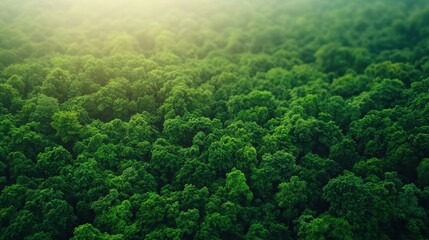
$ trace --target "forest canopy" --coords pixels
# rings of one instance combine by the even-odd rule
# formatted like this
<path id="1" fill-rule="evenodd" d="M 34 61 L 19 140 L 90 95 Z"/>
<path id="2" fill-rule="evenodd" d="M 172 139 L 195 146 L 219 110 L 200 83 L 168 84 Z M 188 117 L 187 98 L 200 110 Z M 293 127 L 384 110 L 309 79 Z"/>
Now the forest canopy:
<path id="1" fill-rule="evenodd" d="M 122 239 L 358 239 L 429 239 L 429 2 L 425 0 L 400 1 L 392 0 L 165 0 L 154 1 L 120 0 L 1 0 L 0 8 L 0 239 L 44 240 L 49 239 L 117 240 Z"/>

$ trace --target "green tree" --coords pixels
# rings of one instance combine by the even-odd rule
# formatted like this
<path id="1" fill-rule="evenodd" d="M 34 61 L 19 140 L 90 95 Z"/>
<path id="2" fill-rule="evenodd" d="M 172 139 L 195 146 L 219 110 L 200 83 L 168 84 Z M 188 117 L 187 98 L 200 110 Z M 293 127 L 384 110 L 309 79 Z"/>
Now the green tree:
<path id="1" fill-rule="evenodd" d="M 299 218 L 298 227 L 298 235 L 299 239 L 321 239 L 319 240 L 328 239 L 354 239 L 351 227 L 347 220 L 341 218 L 337 218 L 328 214 L 324 214 L 316 218 L 310 215 L 303 215 Z"/>
<path id="2" fill-rule="evenodd" d="M 45 134 L 50 134 L 55 130 L 51 126 L 52 117 L 55 113 L 59 111 L 59 107 L 58 100 L 54 98 L 41 94 L 31 99 L 26 101 L 22 108 L 20 113 L 22 117 L 25 121 L 31 122 L 35 122 L 39 124 L 39 128 L 38 131 Z"/>
<path id="3" fill-rule="evenodd" d="M 419 164 L 417 168 L 417 174 L 418 180 L 422 186 L 428 186 L 429 184 L 429 160 L 428 158 L 424 158 Z"/>
<path id="4" fill-rule="evenodd" d="M 17 90 L 10 85 L 8 84 L 0 83 L 0 109 L 3 107 L 9 110 L 11 110 L 14 102 L 15 102 L 19 95 Z"/>
<path id="5" fill-rule="evenodd" d="M 247 233 L 246 234 L 246 239 L 252 239 L 259 240 L 268 239 L 269 235 L 269 230 L 266 229 L 262 224 L 256 223 L 251 225 Z"/>
<path id="6" fill-rule="evenodd" d="M 60 147 L 45 148 L 44 152 L 38 153 L 37 159 L 36 168 L 40 174 L 42 174 L 45 176 L 51 176 L 60 175 L 61 169 L 67 165 L 72 163 L 72 155 L 67 150 L 60 146 Z"/>
<path id="7" fill-rule="evenodd" d="M 92 225 L 88 223 L 79 226 L 74 229 L 72 240 L 81 240 L 79 239 L 86 240 L 119 240 L 124 239 L 122 235 L 112 235 L 112 236 L 106 233 L 102 233 L 96 228 Z"/>
<path id="8" fill-rule="evenodd" d="M 353 233 L 358 234 L 362 238 L 385 237 L 386 233 L 381 230 L 392 218 L 392 203 L 391 193 L 386 189 L 388 186 L 381 183 L 374 183 L 370 182 L 364 183 L 362 179 L 347 171 L 345 174 L 336 178 L 330 180 L 328 184 L 323 189 L 323 197 L 330 203 L 329 211 L 332 215 L 341 217 L 345 219 L 351 224 Z"/>
<path id="9" fill-rule="evenodd" d="M 239 170 L 233 169 L 231 172 L 226 175 L 226 185 L 225 185 L 228 192 L 228 198 L 233 201 L 237 203 L 249 203 L 253 198 L 253 194 L 250 190 L 246 182 L 246 178 L 244 174 Z"/>
<path id="10" fill-rule="evenodd" d="M 56 131 L 56 136 L 60 138 L 62 142 L 67 143 L 76 141 L 80 134 L 80 131 L 82 127 L 78 119 L 78 114 L 77 112 L 65 111 L 59 111 L 61 112 L 56 112 L 52 117 L 53 121 L 52 121 L 51 125 Z"/>
<path id="11" fill-rule="evenodd" d="M 288 220 L 288 224 L 290 224 L 290 221 L 295 218 L 305 205 L 307 200 L 307 182 L 300 180 L 298 176 L 292 176 L 288 182 L 282 182 L 278 187 L 280 191 L 276 193 L 275 198 L 278 206 L 285 209 L 284 215 Z"/>
<path id="12" fill-rule="evenodd" d="M 71 93 L 71 77 L 70 73 L 62 69 L 56 68 L 51 71 L 48 75 L 44 81 L 41 89 L 42 93 L 50 97 L 56 98 L 61 104 L 63 102 L 70 97 Z"/>
<path id="13" fill-rule="evenodd" d="M 190 210 L 180 212 L 178 217 L 176 219 L 176 224 L 178 228 L 180 228 L 184 235 L 189 237 L 194 236 L 197 231 L 199 227 L 200 212 L 196 209 L 188 209 Z"/>

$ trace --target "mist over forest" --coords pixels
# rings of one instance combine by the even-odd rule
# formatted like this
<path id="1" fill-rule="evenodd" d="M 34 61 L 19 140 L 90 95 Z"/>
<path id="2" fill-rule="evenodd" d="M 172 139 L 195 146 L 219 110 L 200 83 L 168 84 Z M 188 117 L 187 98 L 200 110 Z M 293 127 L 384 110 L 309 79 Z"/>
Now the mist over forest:
<path id="1" fill-rule="evenodd" d="M 429 1 L 425 0 L 150 0 L 0 0 L 0 239 L 25 240 L 71 239 L 78 240 L 196 239 L 201 240 L 278 240 L 282 239 L 325 240 L 388 240 L 429 239 Z"/>

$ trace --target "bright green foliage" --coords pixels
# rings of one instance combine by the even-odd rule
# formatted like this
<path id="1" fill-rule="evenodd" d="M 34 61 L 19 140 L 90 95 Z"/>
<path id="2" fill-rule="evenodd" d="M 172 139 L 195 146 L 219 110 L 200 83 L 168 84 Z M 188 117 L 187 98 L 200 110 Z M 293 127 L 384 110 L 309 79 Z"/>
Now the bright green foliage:
<path id="1" fill-rule="evenodd" d="M 429 239 L 429 0 L 369 0 L 174 0 L 143 1 L 61 0 L 0 0 L 0 239 L 48 240 L 77 239 L 120 240 L 157 239 L 319 239 Z"/>
<path id="2" fill-rule="evenodd" d="M 246 178 L 244 174 L 239 170 L 233 169 L 231 172 L 226 175 L 226 189 L 228 192 L 228 198 L 233 201 L 237 203 L 242 203 L 251 201 L 253 198 L 253 194 L 246 183 Z"/>
<path id="3" fill-rule="evenodd" d="M 71 141 L 76 140 L 80 133 L 82 126 L 79 122 L 78 119 L 78 113 L 76 112 L 71 112 L 67 111 L 69 112 L 58 112 L 53 115 L 52 120 L 53 118 L 52 126 L 56 131 L 56 136 L 60 138 L 62 142 L 67 143 Z"/>

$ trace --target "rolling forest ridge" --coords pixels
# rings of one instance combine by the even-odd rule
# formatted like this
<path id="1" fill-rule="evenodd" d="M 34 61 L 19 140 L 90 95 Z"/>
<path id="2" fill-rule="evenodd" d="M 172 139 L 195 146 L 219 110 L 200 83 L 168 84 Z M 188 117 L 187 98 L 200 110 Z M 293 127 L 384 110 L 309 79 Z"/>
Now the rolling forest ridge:
<path id="1" fill-rule="evenodd" d="M 429 240 L 429 0 L 54 0 L 0 0 L 0 240 L 168 240 L 282 240 Z"/>

